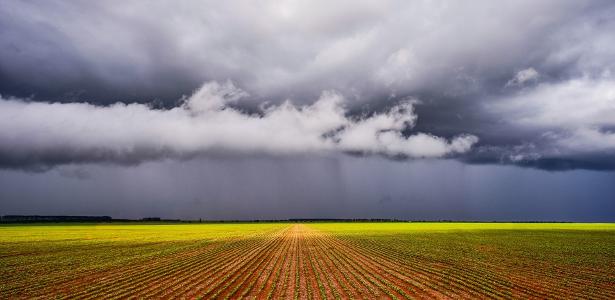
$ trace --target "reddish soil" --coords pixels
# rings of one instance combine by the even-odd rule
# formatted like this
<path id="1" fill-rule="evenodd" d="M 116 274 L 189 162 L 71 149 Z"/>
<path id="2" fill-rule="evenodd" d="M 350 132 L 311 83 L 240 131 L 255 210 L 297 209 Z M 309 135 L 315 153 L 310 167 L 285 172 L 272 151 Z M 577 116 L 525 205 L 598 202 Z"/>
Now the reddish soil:
<path id="1" fill-rule="evenodd" d="M 566 286 L 557 285 L 557 280 L 542 281 L 529 275 L 510 272 L 500 266 L 499 277 L 489 277 L 478 272 L 451 267 L 445 263 L 404 256 L 390 249 L 376 245 L 356 245 L 350 242 L 312 229 L 304 225 L 297 224 L 273 233 L 205 244 L 143 262 L 85 274 L 81 277 L 36 290 L 30 290 L 22 298 L 101 298 L 133 298 L 158 299 L 179 298 L 190 299 L 199 298 L 234 299 L 239 298 L 262 299 L 389 299 L 512 298 L 535 299 L 555 297 L 568 298 Z M 615 296 L 604 291 L 585 291 L 594 298 Z M 581 286 L 584 282 L 580 281 L 569 284 Z M 490 251 L 488 247 L 480 251 Z"/>

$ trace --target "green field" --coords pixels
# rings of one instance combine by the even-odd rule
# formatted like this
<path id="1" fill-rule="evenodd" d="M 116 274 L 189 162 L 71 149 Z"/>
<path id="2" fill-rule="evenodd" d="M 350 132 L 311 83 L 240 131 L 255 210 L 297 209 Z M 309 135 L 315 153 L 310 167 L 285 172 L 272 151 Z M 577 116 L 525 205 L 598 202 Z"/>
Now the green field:
<path id="1" fill-rule="evenodd" d="M 0 225 L 0 298 L 33 298 L 91 297 L 122 298 L 134 296 L 142 298 L 165 298 L 181 296 L 189 298 L 373 298 L 575 298 L 615 299 L 615 224 L 521 223 L 233 223 L 216 224 L 136 224 Z"/>

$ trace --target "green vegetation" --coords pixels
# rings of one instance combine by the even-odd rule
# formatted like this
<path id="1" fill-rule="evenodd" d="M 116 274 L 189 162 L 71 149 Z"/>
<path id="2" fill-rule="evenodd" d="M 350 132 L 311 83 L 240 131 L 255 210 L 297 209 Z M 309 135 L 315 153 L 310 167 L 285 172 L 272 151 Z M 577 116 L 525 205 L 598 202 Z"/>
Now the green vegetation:
<path id="1" fill-rule="evenodd" d="M 288 223 L 156 224 L 53 224 L 0 225 L 0 298 L 63 297 L 107 296 L 120 298 L 131 296 L 147 298 L 172 296 L 234 298 L 242 296 L 261 298 L 299 297 L 324 298 L 388 297 L 393 298 L 439 297 L 566 298 L 571 296 L 611 299 L 615 297 L 615 224 L 541 223 L 337 223 Z"/>
<path id="2" fill-rule="evenodd" d="M 373 255 L 379 254 L 396 259 L 408 268 L 423 269 L 429 272 L 436 270 L 442 279 L 469 283 L 473 280 L 484 289 L 494 292 L 491 296 L 496 296 L 496 291 L 520 292 L 513 287 L 522 287 L 536 292 L 533 297 L 566 297 L 571 294 L 599 297 L 605 289 L 612 293 L 615 288 L 615 224 L 593 223 L 355 223 L 334 224 L 323 223 L 310 225 L 316 229 L 326 232 L 360 249 L 364 249 Z"/>

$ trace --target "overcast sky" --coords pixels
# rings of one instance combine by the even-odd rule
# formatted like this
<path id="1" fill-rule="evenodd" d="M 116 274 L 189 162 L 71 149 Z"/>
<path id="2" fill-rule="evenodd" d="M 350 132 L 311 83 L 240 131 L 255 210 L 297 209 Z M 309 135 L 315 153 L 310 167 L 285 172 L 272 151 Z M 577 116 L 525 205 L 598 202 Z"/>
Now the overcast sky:
<path id="1" fill-rule="evenodd" d="M 154 215 L 181 218 L 391 217 L 400 218 L 510 220 L 615 220 L 615 3 L 611 1 L 554 0 L 508 1 L 130 1 L 9 1 L 0 1 L 0 213 L 108 214 L 133 218 Z"/>

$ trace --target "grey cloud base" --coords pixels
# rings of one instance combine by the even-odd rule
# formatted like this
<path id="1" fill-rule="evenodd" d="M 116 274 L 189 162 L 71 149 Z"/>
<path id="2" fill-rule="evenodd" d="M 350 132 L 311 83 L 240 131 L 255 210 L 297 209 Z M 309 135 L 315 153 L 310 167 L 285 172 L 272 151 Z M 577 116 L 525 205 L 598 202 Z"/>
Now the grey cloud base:
<path id="1" fill-rule="evenodd" d="M 0 169 L 0 210 L 7 214 L 92 215 L 108 215 L 119 218 L 138 218 L 155 216 L 169 218 L 222 220 L 235 219 L 337 218 L 393 218 L 419 220 L 526 221 L 615 222 L 615 187 L 612 173 L 577 170 L 566 172 L 547 172 L 535 169 L 496 165 L 467 165 L 454 160 L 434 159 L 395 161 L 376 156 L 362 157 L 336 155 L 331 157 L 269 158 L 210 159 L 206 158 L 187 161 L 152 161 L 133 167 L 93 164 L 60 166 L 48 172 L 34 173 Z"/>

